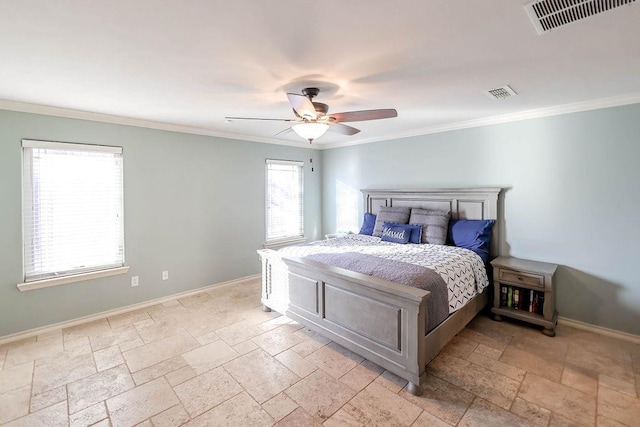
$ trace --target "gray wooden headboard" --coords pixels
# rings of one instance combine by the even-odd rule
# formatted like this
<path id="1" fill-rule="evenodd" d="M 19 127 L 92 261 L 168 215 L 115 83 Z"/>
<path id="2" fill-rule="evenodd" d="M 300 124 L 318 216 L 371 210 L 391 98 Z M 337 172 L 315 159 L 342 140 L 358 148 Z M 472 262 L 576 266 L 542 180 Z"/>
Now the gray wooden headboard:
<path id="1" fill-rule="evenodd" d="M 497 221 L 493 228 L 490 252 L 492 258 L 499 255 L 499 231 L 500 227 L 498 215 L 498 199 L 502 189 L 498 187 L 483 187 L 481 188 L 454 188 L 432 189 L 365 189 L 361 190 L 364 196 L 364 211 L 376 215 L 380 207 L 405 206 L 410 207 L 450 211 L 452 219 L 493 219 Z"/>

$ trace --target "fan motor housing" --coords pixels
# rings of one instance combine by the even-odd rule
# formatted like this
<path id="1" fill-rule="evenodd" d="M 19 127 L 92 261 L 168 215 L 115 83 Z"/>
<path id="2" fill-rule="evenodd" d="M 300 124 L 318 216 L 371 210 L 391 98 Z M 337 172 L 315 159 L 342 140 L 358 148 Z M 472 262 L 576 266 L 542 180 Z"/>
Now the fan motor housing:
<path id="1" fill-rule="evenodd" d="M 320 90 L 318 89 L 320 88 L 306 88 L 302 90 L 302 94 L 310 98 L 312 98 L 318 95 Z"/>

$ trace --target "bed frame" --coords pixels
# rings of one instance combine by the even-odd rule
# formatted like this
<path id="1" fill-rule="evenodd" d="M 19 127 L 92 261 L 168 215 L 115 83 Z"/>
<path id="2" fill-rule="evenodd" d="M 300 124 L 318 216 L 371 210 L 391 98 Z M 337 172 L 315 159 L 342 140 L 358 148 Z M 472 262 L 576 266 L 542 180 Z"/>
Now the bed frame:
<path id="1" fill-rule="evenodd" d="M 426 303 L 430 292 L 301 258 L 282 256 L 274 250 L 258 250 L 262 264 L 262 302 L 265 310 L 273 309 L 409 381 L 408 390 L 415 395 L 422 394 L 421 380 L 425 378 L 426 366 L 454 336 L 462 330 L 488 303 L 488 287 L 426 335 Z M 453 219 L 498 219 L 498 199 L 501 188 L 469 188 L 463 189 L 395 190 L 363 190 L 365 212 L 376 214 L 380 207 L 396 206 L 450 210 Z M 497 257 L 499 222 L 493 228 L 491 255 Z"/>

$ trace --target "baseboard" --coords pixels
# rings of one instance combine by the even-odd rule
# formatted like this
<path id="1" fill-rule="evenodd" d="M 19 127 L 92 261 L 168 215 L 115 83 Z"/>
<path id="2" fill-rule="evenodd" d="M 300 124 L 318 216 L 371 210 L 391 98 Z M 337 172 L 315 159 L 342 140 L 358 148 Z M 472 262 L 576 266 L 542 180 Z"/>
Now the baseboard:
<path id="1" fill-rule="evenodd" d="M 562 317 L 558 317 L 558 323 L 562 325 L 569 326 L 578 329 L 584 330 L 606 336 L 638 344 L 640 344 L 640 336 L 633 334 L 619 331 L 582 322 L 575 320 Z"/>
<path id="2" fill-rule="evenodd" d="M 174 294 L 159 298 L 142 302 L 127 306 L 69 320 L 16 333 L 0 337 L 0 345 L 1 345 L 54 331 L 105 318 L 144 308 L 179 298 L 182 298 L 198 294 L 214 288 L 228 286 L 260 278 L 260 274 L 257 274 L 212 285 L 192 290 Z"/>
<path id="3" fill-rule="evenodd" d="M 32 329 L 0 337 L 0 345 L 33 337 L 60 329 L 66 328 L 120 314 L 144 308 L 172 300 L 186 297 L 198 294 L 214 288 L 228 286 L 260 278 L 260 274 L 257 274 L 237 279 L 231 280 L 188 291 L 182 292 L 143 302 L 82 317 Z M 640 345 L 640 336 L 603 327 L 563 317 L 558 317 L 558 323 L 567 326 L 634 343 Z"/>

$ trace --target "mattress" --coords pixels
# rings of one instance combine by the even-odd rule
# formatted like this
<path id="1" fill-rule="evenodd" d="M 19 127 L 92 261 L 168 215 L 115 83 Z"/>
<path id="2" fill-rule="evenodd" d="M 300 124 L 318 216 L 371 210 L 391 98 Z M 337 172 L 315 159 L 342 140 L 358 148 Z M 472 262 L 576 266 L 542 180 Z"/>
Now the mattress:
<path id="1" fill-rule="evenodd" d="M 461 308 L 476 295 L 484 290 L 489 284 L 485 266 L 480 256 L 470 250 L 453 246 L 424 244 L 400 244 L 383 241 L 377 237 L 355 234 L 351 234 L 343 237 L 313 242 L 305 244 L 287 247 L 280 250 L 281 254 L 303 258 L 311 255 L 322 254 L 359 253 L 399 262 L 412 264 L 431 269 L 441 276 L 447 287 L 447 292 L 450 314 Z"/>

